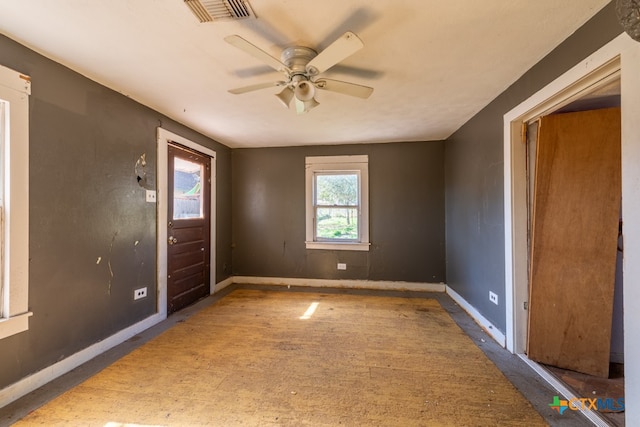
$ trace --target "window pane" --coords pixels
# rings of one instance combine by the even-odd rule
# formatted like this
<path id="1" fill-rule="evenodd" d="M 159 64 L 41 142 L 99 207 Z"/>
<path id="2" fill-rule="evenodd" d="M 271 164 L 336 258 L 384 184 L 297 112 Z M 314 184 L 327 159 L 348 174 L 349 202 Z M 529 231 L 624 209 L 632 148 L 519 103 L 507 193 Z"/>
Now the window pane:
<path id="1" fill-rule="evenodd" d="M 358 175 L 354 173 L 327 174 L 316 174 L 316 190 L 315 194 L 316 200 L 316 205 L 333 206 L 333 205 L 344 206 L 358 206 Z"/>
<path id="2" fill-rule="evenodd" d="M 358 221 L 357 208 L 317 208 L 316 213 L 316 239 L 321 240 L 325 239 L 338 240 L 358 240 Z"/>
<path id="3" fill-rule="evenodd" d="M 173 219 L 203 218 L 202 188 L 201 183 L 201 178 L 203 175 L 203 165 L 179 158 L 175 157 L 174 162 L 173 215 Z"/>

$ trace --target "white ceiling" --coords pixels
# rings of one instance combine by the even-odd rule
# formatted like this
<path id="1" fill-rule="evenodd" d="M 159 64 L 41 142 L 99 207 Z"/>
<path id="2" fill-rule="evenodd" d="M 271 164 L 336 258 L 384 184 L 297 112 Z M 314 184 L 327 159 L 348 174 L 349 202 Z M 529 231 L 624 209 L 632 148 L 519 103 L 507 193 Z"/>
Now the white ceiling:
<path id="1" fill-rule="evenodd" d="M 128 96 L 230 147 L 248 147 L 434 140 L 445 139 L 610 1 L 606 0 L 319 0 L 248 0 L 258 18 L 200 24 L 182 0 L 4 0 L 0 2 L 0 32 L 90 78 Z M 255 83 L 281 80 L 280 74 L 222 40 L 226 35 L 237 34 L 278 58 L 283 48 L 295 44 L 321 50 L 349 29 L 364 41 L 365 47 L 323 75 L 376 88 L 369 100 L 322 91 L 316 96 L 321 105 L 303 116 L 284 108 L 273 95 L 281 90 L 276 87 L 239 95 L 230 94 L 226 90 Z"/>

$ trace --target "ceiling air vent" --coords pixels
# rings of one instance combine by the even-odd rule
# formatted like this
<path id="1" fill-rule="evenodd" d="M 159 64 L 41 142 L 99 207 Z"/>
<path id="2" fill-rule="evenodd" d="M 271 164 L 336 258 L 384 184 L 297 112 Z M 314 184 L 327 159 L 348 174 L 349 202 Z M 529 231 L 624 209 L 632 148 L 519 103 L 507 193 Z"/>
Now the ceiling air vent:
<path id="1" fill-rule="evenodd" d="M 229 19 L 233 20 L 255 17 L 248 2 L 241 0 L 184 0 L 185 3 L 196 16 L 201 23 Z"/>

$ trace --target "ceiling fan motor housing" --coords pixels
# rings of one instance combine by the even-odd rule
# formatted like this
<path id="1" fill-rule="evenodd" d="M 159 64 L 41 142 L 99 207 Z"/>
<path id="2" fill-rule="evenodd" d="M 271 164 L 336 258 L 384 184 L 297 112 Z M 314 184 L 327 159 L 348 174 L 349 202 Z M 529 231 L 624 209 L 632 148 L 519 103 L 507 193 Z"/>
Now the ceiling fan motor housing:
<path id="1" fill-rule="evenodd" d="M 306 66 L 311 60 L 317 56 L 317 52 L 311 48 L 300 46 L 295 46 L 284 49 L 281 55 L 281 61 L 292 71 L 291 76 L 299 75 L 304 75 L 308 77 Z"/>

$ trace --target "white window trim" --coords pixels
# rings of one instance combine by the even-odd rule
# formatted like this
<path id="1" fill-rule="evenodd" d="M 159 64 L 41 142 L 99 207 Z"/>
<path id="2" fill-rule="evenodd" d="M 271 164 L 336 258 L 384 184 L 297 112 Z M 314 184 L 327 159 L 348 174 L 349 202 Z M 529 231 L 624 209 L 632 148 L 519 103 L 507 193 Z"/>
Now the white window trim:
<path id="1" fill-rule="evenodd" d="M 339 250 L 368 251 L 370 247 L 369 234 L 369 202 L 368 155 L 355 155 L 353 156 L 313 156 L 305 158 L 306 228 L 306 239 L 305 244 L 307 249 Z M 359 171 L 359 191 L 360 201 L 359 212 L 360 242 L 336 242 L 314 241 L 313 178 L 315 172 L 338 172 L 341 171 Z"/>
<path id="2" fill-rule="evenodd" d="M 1 145 L 3 163 L 2 168 L 4 174 L 2 184 L 4 205 L 3 238 L 1 242 L 3 254 L 1 269 L 3 291 L 1 300 L 0 339 L 28 330 L 29 324 L 28 319 L 32 314 L 28 309 L 29 214 L 29 112 L 30 78 L 0 65 L 0 101 L 4 103 L 5 137 Z"/>

